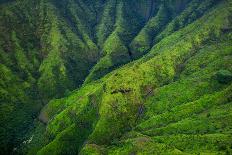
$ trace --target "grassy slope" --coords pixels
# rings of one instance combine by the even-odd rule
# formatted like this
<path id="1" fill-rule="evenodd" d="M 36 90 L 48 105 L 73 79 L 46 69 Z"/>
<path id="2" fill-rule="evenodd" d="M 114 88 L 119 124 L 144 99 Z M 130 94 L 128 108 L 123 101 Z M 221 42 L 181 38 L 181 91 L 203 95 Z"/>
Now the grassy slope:
<path id="1" fill-rule="evenodd" d="M 101 42 L 97 42 L 102 48 L 102 55 L 103 55 L 96 65 L 91 69 L 90 73 L 85 80 L 85 83 L 88 83 L 92 81 L 97 80 L 118 67 L 131 61 L 139 58 L 150 51 L 151 47 L 165 37 L 191 23 L 202 16 L 206 12 L 213 6 L 217 3 L 215 0 L 208 0 L 204 1 L 194 0 L 190 1 L 188 0 L 184 0 L 180 2 L 176 1 L 159 2 L 145 1 L 138 2 L 128 1 L 123 2 L 121 1 L 109 1 L 105 7 L 103 13 L 103 17 L 100 22 L 99 26 L 97 30 L 97 35 Z M 102 39 L 106 41 L 103 43 Z"/>
<path id="2" fill-rule="evenodd" d="M 232 63 L 231 50 L 231 42 L 232 40 L 230 28 L 231 30 L 231 5 L 229 1 L 223 1 L 211 9 L 202 17 L 178 31 L 174 32 L 168 28 L 163 32 L 171 34 L 164 38 L 158 43 L 154 45 L 149 53 L 140 59 L 115 70 L 99 80 L 91 82 L 82 86 L 79 90 L 73 92 L 70 96 L 60 100 L 53 100 L 42 110 L 41 117 L 45 118 L 46 128 L 46 132 L 37 132 L 42 129 L 38 127 L 34 133 L 35 137 L 31 143 L 27 144 L 29 148 L 29 154 L 33 154 L 36 152 L 39 154 L 73 154 L 80 151 L 83 154 L 191 154 L 199 153 L 212 154 L 231 154 L 231 101 L 232 88 L 231 81 Z M 227 72 L 227 74 L 222 74 L 222 72 Z"/>
<path id="3" fill-rule="evenodd" d="M 58 98 L 63 96 L 81 84 L 87 75 L 89 70 L 98 59 L 98 51 L 97 47 L 90 37 L 90 32 L 84 29 L 85 19 L 79 19 L 81 13 L 76 13 L 73 6 L 77 5 L 72 1 L 68 2 L 66 10 L 68 15 L 65 15 L 60 8 L 51 1 L 33 1 L 24 0 L 20 1 L 14 1 L 0 4 L 0 59 L 1 65 L 0 69 L 1 75 L 0 79 L 1 83 L 0 88 L 0 113 L 5 116 L 0 119 L 2 125 L 1 130 L 1 135 L 0 139 L 1 145 L 1 150 L 8 152 L 25 139 L 25 134 L 28 128 L 33 125 L 33 120 L 37 115 L 43 104 L 52 98 Z M 12 119 L 16 117 L 18 119 Z M 78 7 L 77 9 L 81 11 Z"/>
<path id="4" fill-rule="evenodd" d="M 24 8 L 20 7 L 15 7 L 18 5 L 12 3 L 0 5 L 0 21 L 1 19 L 0 26 L 0 59 L 1 65 L 0 70 L 1 74 L 0 81 L 0 99 L 0 109 L 1 117 L 0 121 L 1 125 L 0 147 L 3 152 L 7 152 L 20 142 L 22 141 L 27 130 L 26 131 L 25 127 L 30 127 L 33 120 L 36 116 L 39 108 L 41 108 L 41 104 L 36 100 L 39 98 L 35 97 L 33 101 L 31 97 L 35 95 L 34 94 L 38 93 L 35 88 L 36 83 L 35 80 L 36 73 L 34 71 L 38 66 L 39 61 L 37 55 L 38 53 L 37 46 L 31 46 L 38 40 L 31 32 L 35 30 L 35 25 L 29 24 L 29 20 L 34 23 L 36 22 L 26 16 L 29 14 L 36 17 L 36 13 L 31 10 L 30 7 L 35 5 L 31 2 L 24 5 Z M 22 28 L 27 26 L 27 29 Z M 30 45 L 25 43 L 30 42 Z M 17 21 L 21 21 L 20 23 Z"/>

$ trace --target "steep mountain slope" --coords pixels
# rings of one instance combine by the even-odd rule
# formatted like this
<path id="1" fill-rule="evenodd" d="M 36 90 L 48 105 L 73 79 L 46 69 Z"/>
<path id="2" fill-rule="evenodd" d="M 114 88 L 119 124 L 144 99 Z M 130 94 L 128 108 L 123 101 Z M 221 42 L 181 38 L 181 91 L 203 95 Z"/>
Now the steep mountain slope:
<path id="1" fill-rule="evenodd" d="M 22 138 L 14 138 L 22 135 L 25 132 L 24 128 L 30 125 L 38 113 L 42 104 L 46 104 L 49 99 L 63 96 L 73 89 L 78 87 L 83 81 L 89 70 L 98 59 L 98 50 L 96 45 L 89 38 L 83 22 L 74 25 L 79 29 L 80 33 L 75 29 L 75 33 L 71 21 L 67 22 L 68 18 L 64 18 L 61 9 L 54 5 L 53 2 L 41 1 L 25 1 L 15 1 L 1 4 L 0 23 L 0 42 L 1 46 L 0 50 L 1 70 L 1 115 L 3 115 L 0 123 L 4 125 L 1 129 L 1 147 L 8 149 L 11 145 L 15 145 L 13 141 L 22 141 Z M 70 12 L 70 18 L 73 16 L 72 22 L 79 20 L 75 12 Z"/>
<path id="2" fill-rule="evenodd" d="M 24 0 L 20 1 L 3 2 L 0 6 L 0 59 L 1 63 L 0 88 L 1 103 L 0 107 L 1 121 L 1 151 L 28 154 L 153 154 L 230 154 L 232 150 L 232 121 L 231 117 L 232 99 L 232 13 L 232 5 L 230 1 L 202 0 L 155 1 L 151 0 L 132 1 L 112 0 L 67 0 L 33 1 Z"/>

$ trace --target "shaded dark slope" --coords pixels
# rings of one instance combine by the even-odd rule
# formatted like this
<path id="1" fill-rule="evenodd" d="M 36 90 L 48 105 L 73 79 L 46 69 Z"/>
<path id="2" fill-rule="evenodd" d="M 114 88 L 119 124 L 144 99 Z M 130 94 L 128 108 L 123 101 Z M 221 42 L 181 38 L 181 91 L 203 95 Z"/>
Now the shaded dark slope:
<path id="1" fill-rule="evenodd" d="M 42 104 L 46 104 L 49 99 L 61 97 L 68 94 L 69 90 L 76 88 L 82 84 L 84 79 L 87 75 L 89 70 L 98 59 L 98 51 L 97 47 L 91 40 L 87 31 L 83 29 L 85 23 L 81 23 L 73 12 L 67 17 L 53 4 L 46 1 L 28 1 L 24 0 L 10 3 L 1 4 L 0 9 L 0 38 L 1 84 L 1 115 L 5 115 L 1 119 L 1 124 L 4 124 L 1 128 L 1 149 L 8 153 L 18 142 L 22 142 L 25 134 L 28 128 L 33 125 L 33 120 L 37 115 Z M 74 29 L 79 29 L 80 34 L 75 32 Z M 69 23 L 67 18 L 74 18 Z M 70 23 L 73 23 L 74 27 L 70 26 Z"/>
<path id="2" fill-rule="evenodd" d="M 17 7 L 17 4 L 9 3 L 5 3 L 0 6 L 0 39 L 0 59 L 1 65 L 0 70 L 1 74 L 0 83 L 0 106 L 1 120 L 0 118 L 1 126 L 1 133 L 0 144 L 2 152 L 10 152 L 18 143 L 22 141 L 28 128 L 30 128 L 34 118 L 36 118 L 39 110 L 41 107 L 41 103 L 36 86 L 36 79 L 38 76 L 38 72 L 39 64 L 41 60 L 38 41 L 39 39 L 35 34 L 36 24 L 36 20 L 27 18 L 28 14 L 30 14 L 35 17 L 39 15 L 32 9 L 36 4 L 32 2 L 24 3 L 24 7 Z"/>
<path id="3" fill-rule="evenodd" d="M 86 79 L 85 83 L 96 80 L 118 67 L 128 62 L 139 58 L 145 54 L 156 44 L 163 38 L 167 36 L 189 24 L 190 24 L 200 17 L 212 7 L 218 3 L 214 0 L 207 0 L 203 1 L 195 0 L 192 1 L 186 0 L 179 2 L 175 1 L 171 2 L 168 1 L 164 2 L 159 2 L 157 1 L 153 3 L 153 6 L 148 6 L 149 2 L 143 3 L 136 3 L 132 1 L 122 3 L 118 0 L 118 7 L 116 19 L 115 24 L 115 28 L 106 40 L 103 46 L 103 56 L 100 60 L 92 69 L 90 73 Z M 108 14 L 108 19 L 112 17 Z"/>

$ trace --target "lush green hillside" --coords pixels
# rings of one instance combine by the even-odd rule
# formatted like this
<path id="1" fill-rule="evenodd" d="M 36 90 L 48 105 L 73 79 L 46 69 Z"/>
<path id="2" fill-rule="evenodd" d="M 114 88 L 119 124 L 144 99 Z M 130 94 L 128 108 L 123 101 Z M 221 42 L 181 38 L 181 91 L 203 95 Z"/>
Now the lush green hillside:
<path id="1" fill-rule="evenodd" d="M 0 134 L 0 149 L 4 152 L 18 154 L 39 154 L 43 155 L 52 154 L 116 154 L 120 155 L 143 154 L 232 154 L 232 4 L 230 0 L 154 0 L 61 0 L 37 1 L 22 0 L 18 1 L 4 1 L 0 3 L 0 111 Z"/>

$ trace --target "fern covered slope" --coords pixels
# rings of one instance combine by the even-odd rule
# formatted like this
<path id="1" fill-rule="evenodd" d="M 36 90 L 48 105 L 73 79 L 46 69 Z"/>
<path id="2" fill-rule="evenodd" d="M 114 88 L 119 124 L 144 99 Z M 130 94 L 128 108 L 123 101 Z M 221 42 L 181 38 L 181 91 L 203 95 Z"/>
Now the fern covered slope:
<path id="1" fill-rule="evenodd" d="M 23 0 L 2 2 L 0 6 L 0 71 L 0 96 L 1 134 L 0 139 L 2 151 L 25 154 L 79 154 L 83 155 L 94 154 L 116 154 L 120 155 L 139 154 L 232 154 L 232 25 L 232 3 L 228 0 L 193 0 L 163 1 L 143 0 L 139 1 L 107 0 L 66 0 L 35 1 Z"/>

